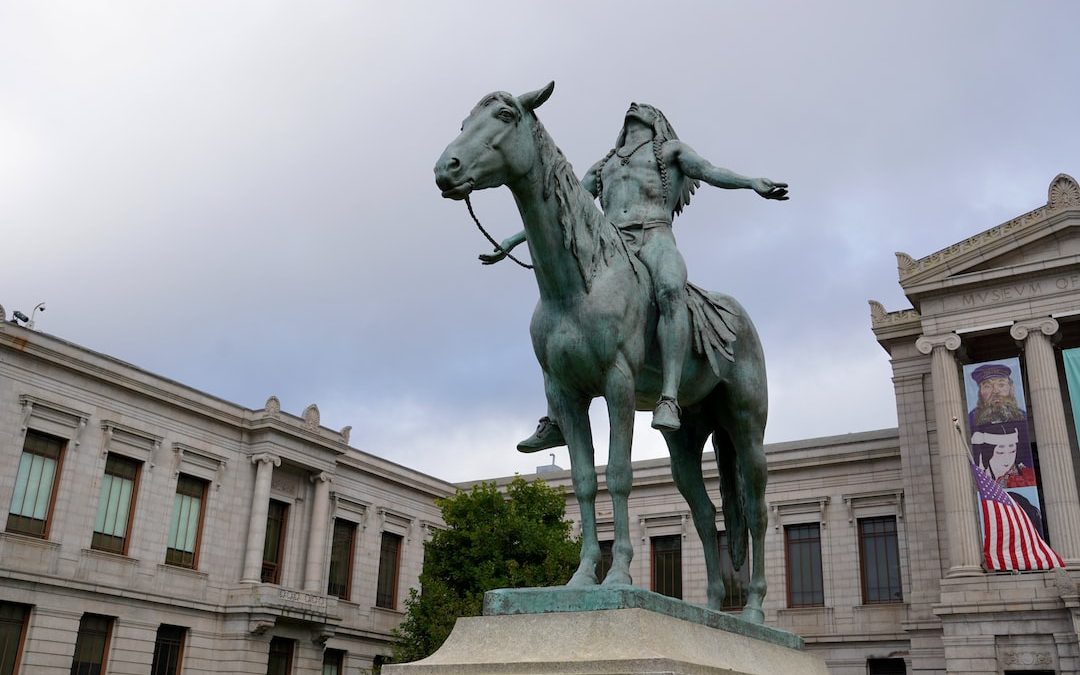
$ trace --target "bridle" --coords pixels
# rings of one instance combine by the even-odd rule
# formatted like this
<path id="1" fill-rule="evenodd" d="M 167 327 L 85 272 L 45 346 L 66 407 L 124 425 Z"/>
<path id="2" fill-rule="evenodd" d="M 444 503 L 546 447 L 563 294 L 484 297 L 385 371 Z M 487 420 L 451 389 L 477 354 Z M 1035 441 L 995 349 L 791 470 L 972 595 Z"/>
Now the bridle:
<path id="1" fill-rule="evenodd" d="M 485 237 L 496 249 L 504 254 L 510 259 L 522 267 L 528 269 L 534 269 L 533 265 L 524 263 L 514 256 L 507 250 L 502 247 L 488 232 L 482 225 L 475 214 L 471 202 L 470 197 L 466 194 L 464 200 L 470 215 L 480 231 Z"/>

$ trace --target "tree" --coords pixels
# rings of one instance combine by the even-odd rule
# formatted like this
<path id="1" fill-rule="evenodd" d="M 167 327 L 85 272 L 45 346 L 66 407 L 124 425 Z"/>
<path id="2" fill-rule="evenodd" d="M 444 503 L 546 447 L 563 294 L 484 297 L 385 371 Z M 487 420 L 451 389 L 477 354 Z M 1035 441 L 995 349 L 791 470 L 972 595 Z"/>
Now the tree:
<path id="1" fill-rule="evenodd" d="M 577 567 L 580 543 L 570 537 L 571 523 L 565 519 L 565 497 L 539 479 L 529 483 L 518 475 L 509 485 L 504 495 L 493 483 L 481 483 L 438 502 L 446 528 L 435 532 L 425 548 L 425 557 L 420 580 L 421 592 L 412 589 L 406 603 L 406 617 L 395 632 L 394 660 L 399 663 L 427 657 L 442 645 L 458 617 L 480 615 L 484 592 L 492 589 L 547 586 L 565 583 Z"/>

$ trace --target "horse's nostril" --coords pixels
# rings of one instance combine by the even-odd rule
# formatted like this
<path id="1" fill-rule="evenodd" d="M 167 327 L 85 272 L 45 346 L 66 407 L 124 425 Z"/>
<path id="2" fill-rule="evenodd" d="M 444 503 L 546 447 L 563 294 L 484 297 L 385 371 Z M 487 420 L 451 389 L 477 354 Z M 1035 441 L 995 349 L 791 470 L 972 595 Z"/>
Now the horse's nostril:
<path id="1" fill-rule="evenodd" d="M 447 163 L 447 169 L 451 170 L 455 170 L 459 168 L 461 164 L 458 158 L 454 157 L 450 157 Z"/>

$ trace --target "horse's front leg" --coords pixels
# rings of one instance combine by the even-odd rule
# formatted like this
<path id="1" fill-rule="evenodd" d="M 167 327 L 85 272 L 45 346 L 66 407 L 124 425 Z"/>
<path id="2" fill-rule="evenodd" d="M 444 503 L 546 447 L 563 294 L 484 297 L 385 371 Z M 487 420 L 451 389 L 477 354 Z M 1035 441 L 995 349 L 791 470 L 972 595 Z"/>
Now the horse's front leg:
<path id="1" fill-rule="evenodd" d="M 628 502 L 632 481 L 631 454 L 635 408 L 634 379 L 628 367 L 614 367 L 607 377 L 605 392 L 610 427 L 609 448 L 609 459 L 606 471 L 606 484 L 612 500 L 615 539 L 613 545 L 612 565 L 604 580 L 603 584 L 632 584 L 630 566 L 633 556 L 629 527 Z"/>
<path id="2" fill-rule="evenodd" d="M 556 413 L 569 449 L 572 482 L 581 515 L 582 539 L 579 567 L 568 582 L 567 586 L 585 586 L 597 584 L 596 570 L 600 557 L 600 552 L 596 529 L 595 500 L 597 492 L 597 481 L 590 421 L 588 415 L 588 401 L 558 386 L 550 376 L 545 378 L 549 407 Z"/>

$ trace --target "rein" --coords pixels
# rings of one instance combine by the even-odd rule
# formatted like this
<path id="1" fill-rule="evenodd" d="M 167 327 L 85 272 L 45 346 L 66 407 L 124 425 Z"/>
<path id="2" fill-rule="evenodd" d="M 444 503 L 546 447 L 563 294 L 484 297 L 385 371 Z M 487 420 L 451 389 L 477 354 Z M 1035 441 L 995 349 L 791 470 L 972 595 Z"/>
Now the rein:
<path id="1" fill-rule="evenodd" d="M 507 257 L 522 267 L 528 269 L 534 269 L 533 265 L 524 263 L 511 254 L 508 250 L 504 249 L 487 231 L 481 224 L 474 212 L 469 196 L 466 194 L 464 200 L 470 215 L 480 231 L 495 248 L 498 251 L 502 252 Z"/>

